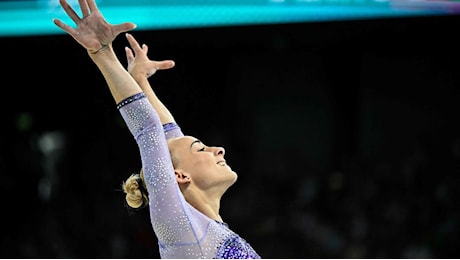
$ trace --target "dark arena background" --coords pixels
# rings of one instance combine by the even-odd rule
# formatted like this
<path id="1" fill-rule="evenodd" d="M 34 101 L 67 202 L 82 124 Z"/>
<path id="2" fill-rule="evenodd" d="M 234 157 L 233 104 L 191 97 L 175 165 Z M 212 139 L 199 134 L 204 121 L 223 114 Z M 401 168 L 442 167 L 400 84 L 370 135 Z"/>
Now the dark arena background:
<path id="1" fill-rule="evenodd" d="M 238 180 L 222 198 L 221 215 L 231 228 L 247 240 L 263 258 L 459 258 L 460 90 L 459 16 L 454 12 L 443 14 L 390 17 L 386 16 L 342 19 L 165 28 L 139 27 L 132 32 L 139 42 L 149 44 L 150 59 L 174 59 L 177 67 L 153 75 L 151 82 L 158 95 L 172 112 L 185 133 L 198 137 L 207 144 L 226 147 L 226 160 L 238 174 Z M 2 133 L 0 137 L 0 165 L 2 201 L 2 222 L 0 248 L 2 258 L 159 258 L 157 242 L 151 227 L 147 208 L 130 215 L 124 205 L 124 196 L 120 189 L 123 180 L 140 169 L 140 158 L 135 142 L 122 121 L 103 78 L 82 47 L 68 35 L 54 31 L 37 34 L 15 29 L 0 37 L 2 56 Z M 121 60 L 126 65 L 124 49 L 128 42 L 121 36 L 113 43 Z M 18 27 L 26 16 L 18 16 Z M 2 26 L 11 25 L 1 17 Z"/>

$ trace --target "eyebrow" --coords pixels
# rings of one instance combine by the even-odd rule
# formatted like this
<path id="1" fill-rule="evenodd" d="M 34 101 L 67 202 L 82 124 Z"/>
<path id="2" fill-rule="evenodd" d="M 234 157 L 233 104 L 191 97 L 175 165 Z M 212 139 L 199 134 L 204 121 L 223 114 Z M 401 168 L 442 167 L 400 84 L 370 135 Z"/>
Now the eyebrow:
<path id="1" fill-rule="evenodd" d="M 201 141 L 197 139 L 191 143 L 190 148 L 191 149 L 194 144 L 197 143 L 201 143 Z"/>

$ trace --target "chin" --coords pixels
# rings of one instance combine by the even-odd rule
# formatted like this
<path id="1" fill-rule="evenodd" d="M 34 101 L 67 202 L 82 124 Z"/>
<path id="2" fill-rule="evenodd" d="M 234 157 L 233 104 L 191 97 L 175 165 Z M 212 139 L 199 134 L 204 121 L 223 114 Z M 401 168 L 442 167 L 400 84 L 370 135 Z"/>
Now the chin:
<path id="1" fill-rule="evenodd" d="M 237 173 L 234 171 L 230 169 L 224 173 L 225 177 L 223 177 L 224 179 L 224 181 L 228 187 L 232 186 L 236 181 L 238 177 Z"/>
<path id="2" fill-rule="evenodd" d="M 237 172 L 232 172 L 234 177 L 232 182 L 230 183 L 233 184 L 237 181 L 238 177 L 239 176 L 235 173 Z"/>

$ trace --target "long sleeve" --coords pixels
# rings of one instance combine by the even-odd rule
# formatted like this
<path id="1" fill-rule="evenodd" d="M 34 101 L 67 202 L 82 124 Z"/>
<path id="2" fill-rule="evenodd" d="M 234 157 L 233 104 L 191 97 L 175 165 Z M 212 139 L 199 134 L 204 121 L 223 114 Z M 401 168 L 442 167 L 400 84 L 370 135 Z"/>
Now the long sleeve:
<path id="1" fill-rule="evenodd" d="M 149 201 L 150 216 L 153 229 L 158 239 L 161 258 L 222 258 L 226 256 L 233 258 L 237 255 L 247 258 L 258 258 L 258 256 L 250 246 L 224 223 L 210 219 L 187 203 L 177 184 L 168 148 L 166 135 L 173 137 L 178 137 L 182 135 L 180 128 L 175 124 L 162 126 L 158 115 L 149 102 L 144 93 L 139 93 L 120 102 L 118 108 L 129 129 L 137 143 L 139 148 L 144 175 L 149 195 Z"/>

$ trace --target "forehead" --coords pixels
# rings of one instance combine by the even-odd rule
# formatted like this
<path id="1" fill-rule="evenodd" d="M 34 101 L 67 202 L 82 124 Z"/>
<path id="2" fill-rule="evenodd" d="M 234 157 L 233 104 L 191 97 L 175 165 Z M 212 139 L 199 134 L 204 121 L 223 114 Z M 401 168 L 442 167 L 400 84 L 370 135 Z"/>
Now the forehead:
<path id="1" fill-rule="evenodd" d="M 190 136 L 185 136 L 177 138 L 176 138 L 170 141 L 170 145 L 174 147 L 185 146 L 190 147 L 190 146 L 193 142 L 197 140 L 197 138 Z"/>

